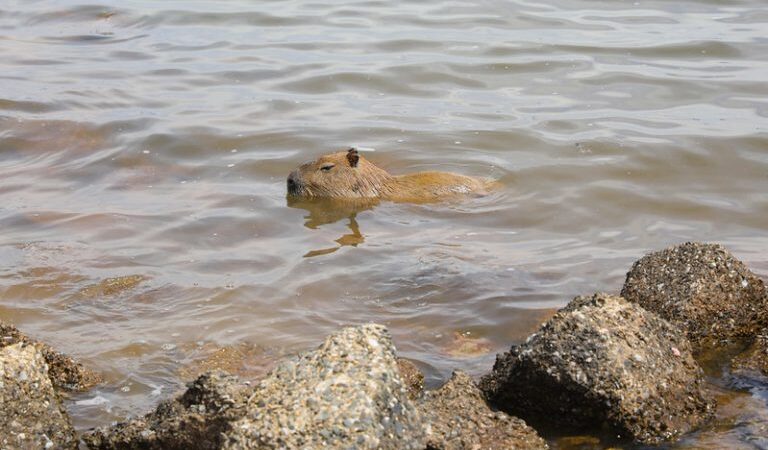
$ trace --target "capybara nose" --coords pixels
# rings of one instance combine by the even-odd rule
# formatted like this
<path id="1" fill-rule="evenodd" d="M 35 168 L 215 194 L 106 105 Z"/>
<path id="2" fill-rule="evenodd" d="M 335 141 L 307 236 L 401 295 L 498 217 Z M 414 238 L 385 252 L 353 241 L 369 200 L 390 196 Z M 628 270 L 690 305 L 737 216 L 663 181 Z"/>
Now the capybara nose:
<path id="1" fill-rule="evenodd" d="M 298 189 L 298 183 L 296 179 L 296 171 L 290 173 L 287 179 L 287 189 L 289 194 L 295 194 Z"/>

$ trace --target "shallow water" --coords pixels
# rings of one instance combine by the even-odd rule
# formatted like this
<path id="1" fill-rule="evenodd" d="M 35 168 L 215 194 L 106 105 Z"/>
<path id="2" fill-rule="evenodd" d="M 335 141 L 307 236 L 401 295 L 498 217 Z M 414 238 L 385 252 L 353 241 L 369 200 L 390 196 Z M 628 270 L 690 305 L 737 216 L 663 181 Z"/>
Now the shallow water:
<path id="1" fill-rule="evenodd" d="M 0 4 L 0 262 L 0 317 L 105 373 L 106 385 L 70 399 L 68 407 L 80 429 L 144 412 L 181 386 L 184 368 L 224 347 L 248 344 L 263 349 L 265 365 L 277 356 L 315 346 L 323 336 L 343 325 L 375 321 L 389 325 L 401 354 L 418 362 L 434 387 L 456 367 L 477 375 L 489 370 L 496 353 L 528 335 L 538 324 L 575 295 L 600 291 L 618 292 L 630 264 L 646 252 L 686 240 L 721 241 L 763 278 L 768 277 L 768 100 L 768 8 L 762 0 L 601 2 L 575 0 L 350 2 L 274 1 L 133 1 L 113 4 L 10 0 Z M 377 148 L 368 158 L 396 174 L 431 168 L 499 179 L 505 187 L 491 196 L 437 205 L 384 204 L 355 211 L 285 201 L 285 175 L 300 162 L 352 144 Z M 743 387 L 728 391 L 735 420 L 702 433 L 681 448 L 758 445 L 745 417 L 758 416 L 766 396 Z M 477 337 L 477 352 L 456 350 Z"/>

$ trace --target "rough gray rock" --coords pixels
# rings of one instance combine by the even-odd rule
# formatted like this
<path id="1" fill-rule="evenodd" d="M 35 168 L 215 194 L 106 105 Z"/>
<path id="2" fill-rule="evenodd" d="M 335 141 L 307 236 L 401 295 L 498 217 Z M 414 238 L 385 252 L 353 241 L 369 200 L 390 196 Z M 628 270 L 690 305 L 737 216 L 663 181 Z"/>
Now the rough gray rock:
<path id="1" fill-rule="evenodd" d="M 245 386 L 233 377 L 220 372 L 205 374 L 189 385 L 189 389 L 177 399 L 161 403 L 156 410 L 143 418 L 130 420 L 107 429 L 98 429 L 82 437 L 90 448 L 103 450 L 176 449 L 206 450 L 221 449 L 321 448 L 336 449 L 424 449 L 424 440 L 421 416 L 409 399 L 407 389 L 400 376 L 392 342 L 385 328 L 376 324 L 340 330 L 332 335 L 316 350 L 283 362 L 255 387 Z"/>
<path id="2" fill-rule="evenodd" d="M 243 408 L 250 392 L 238 379 L 223 372 L 211 372 L 202 375 L 188 385 L 187 391 L 176 399 L 161 403 L 155 411 L 142 418 L 119 423 L 108 429 L 97 429 L 83 436 L 84 441 L 91 449 L 110 450 L 210 450 L 217 449 L 221 446 L 224 432 L 228 430 L 231 422 L 245 414 Z"/>
<path id="3" fill-rule="evenodd" d="M 554 316 L 524 343 L 497 357 L 493 370 L 481 380 L 480 387 L 493 404 L 514 415 L 537 421 L 544 421 L 561 426 L 592 427 L 605 423 L 638 442 L 652 444 L 675 438 L 699 426 L 711 416 L 715 403 L 703 389 L 702 371 L 693 358 L 689 342 L 678 329 L 658 316 L 620 298 L 603 294 L 597 294 L 591 297 L 578 297 Z"/>
<path id="4" fill-rule="evenodd" d="M 636 262 L 628 273 L 621 294 L 624 298 L 660 315 L 683 329 L 697 352 L 710 346 L 723 344 L 734 338 L 752 340 L 759 330 L 768 325 L 768 298 L 764 284 L 743 263 L 736 259 L 720 244 L 687 243 L 648 254 Z"/>
<path id="5" fill-rule="evenodd" d="M 490 409 L 484 399 L 482 393 L 469 376 L 457 370 L 446 384 L 437 390 L 426 392 L 423 406 L 429 425 L 429 432 L 427 446 L 427 450 L 487 450 L 498 449 L 539 450 L 548 448 L 547 443 L 531 428 L 522 420 L 499 411 L 495 412 Z"/>
<path id="6" fill-rule="evenodd" d="M 82 391 L 87 389 L 101 381 L 100 377 L 94 372 L 86 368 L 81 364 L 76 362 L 71 358 L 54 350 L 46 344 L 35 341 L 22 333 L 14 326 L 0 321 L 0 348 L 22 342 L 22 343 L 35 344 L 40 350 L 48 365 L 48 369 L 49 375 L 55 387 L 65 391 Z"/>
<path id="7" fill-rule="evenodd" d="M 77 449 L 77 441 L 74 430 L 48 375 L 48 368 L 39 348 L 34 345 L 19 343 L 0 348 L 0 449 Z"/>
<path id="8" fill-rule="evenodd" d="M 291 448 L 358 449 L 424 449 L 424 438 L 421 416 L 409 399 L 407 390 L 398 373 L 394 347 L 387 331 L 383 326 L 373 324 L 343 329 L 327 338 L 319 348 L 294 360 L 283 362 L 257 386 L 248 403 L 246 416 L 233 424 L 223 448 L 230 449 L 258 448 L 263 449 Z"/>

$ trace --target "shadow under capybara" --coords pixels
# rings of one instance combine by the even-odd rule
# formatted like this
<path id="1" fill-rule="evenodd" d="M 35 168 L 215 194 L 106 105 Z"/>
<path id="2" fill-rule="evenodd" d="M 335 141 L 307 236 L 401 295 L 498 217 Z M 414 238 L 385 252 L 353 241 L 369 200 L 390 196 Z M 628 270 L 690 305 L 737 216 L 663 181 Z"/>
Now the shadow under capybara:
<path id="1" fill-rule="evenodd" d="M 328 154 L 302 165 L 290 173 L 287 180 L 288 195 L 296 197 L 349 199 L 364 198 L 387 200 L 397 202 L 408 202 L 421 203 L 448 200 L 470 194 L 481 195 L 487 194 L 497 182 L 448 172 L 427 171 L 404 175 L 392 175 L 361 156 L 356 149 L 352 148 L 347 151 Z"/>

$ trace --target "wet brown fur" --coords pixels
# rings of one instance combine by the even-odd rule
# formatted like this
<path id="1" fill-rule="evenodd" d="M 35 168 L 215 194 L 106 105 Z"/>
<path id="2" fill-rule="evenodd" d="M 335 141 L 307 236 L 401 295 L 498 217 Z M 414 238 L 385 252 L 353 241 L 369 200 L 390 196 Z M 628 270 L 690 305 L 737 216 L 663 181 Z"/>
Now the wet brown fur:
<path id="1" fill-rule="evenodd" d="M 487 194 L 493 182 L 449 172 L 421 172 L 397 176 L 392 175 L 362 157 L 353 149 L 343 152 L 338 152 L 325 155 L 313 161 L 303 164 L 291 173 L 288 178 L 288 193 L 293 196 L 315 198 L 374 198 L 399 202 L 431 202 L 457 198 L 469 194 L 482 195 Z"/>

